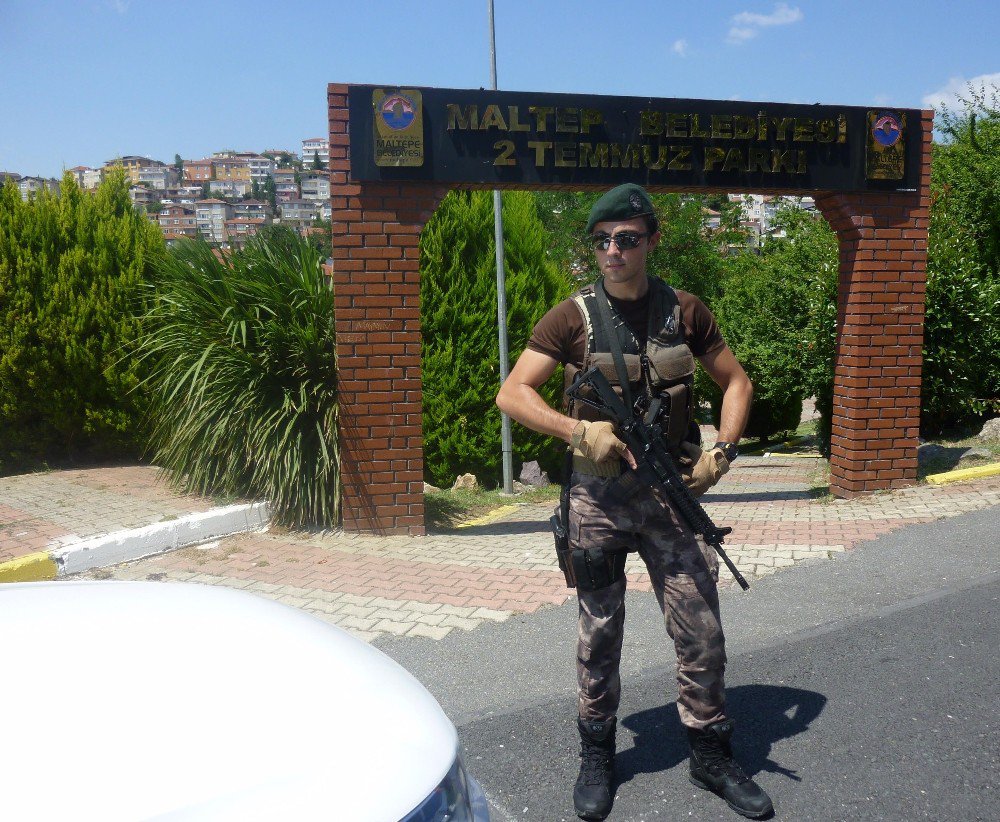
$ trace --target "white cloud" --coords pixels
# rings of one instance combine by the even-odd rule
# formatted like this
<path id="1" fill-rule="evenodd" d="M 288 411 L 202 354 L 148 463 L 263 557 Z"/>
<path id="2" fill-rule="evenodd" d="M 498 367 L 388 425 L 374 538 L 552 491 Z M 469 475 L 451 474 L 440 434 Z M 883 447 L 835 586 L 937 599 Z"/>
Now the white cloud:
<path id="1" fill-rule="evenodd" d="M 967 80 L 962 77 L 952 77 L 945 86 L 922 97 L 922 103 L 924 107 L 939 110 L 945 107 L 953 111 L 962 109 L 963 105 L 958 98 L 968 96 L 970 84 L 974 89 L 984 88 L 988 89 L 992 86 L 1000 88 L 1000 72 L 980 75 Z"/>
<path id="2" fill-rule="evenodd" d="M 689 49 L 688 42 L 684 39 L 679 39 L 673 42 L 671 49 L 674 53 L 681 57 L 686 57 Z"/>
<path id="3" fill-rule="evenodd" d="M 797 7 L 790 7 L 785 3 L 778 3 L 770 14 L 763 14 L 752 12 L 742 12 L 733 16 L 730 21 L 731 25 L 727 35 L 727 41 L 736 44 L 745 42 L 756 37 L 762 28 L 793 24 L 804 20 L 804 13 Z"/>

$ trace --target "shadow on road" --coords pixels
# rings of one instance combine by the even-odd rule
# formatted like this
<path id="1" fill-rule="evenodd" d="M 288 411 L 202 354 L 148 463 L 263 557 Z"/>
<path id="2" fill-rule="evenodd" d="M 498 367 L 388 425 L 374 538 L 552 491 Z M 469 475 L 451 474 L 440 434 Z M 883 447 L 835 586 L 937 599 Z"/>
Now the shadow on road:
<path id="1" fill-rule="evenodd" d="M 727 713 L 736 720 L 736 732 L 733 738 L 733 747 L 736 758 L 750 776 L 762 771 L 780 774 L 796 781 L 801 781 L 795 770 L 783 766 L 769 758 L 774 742 L 803 733 L 824 708 L 827 698 L 819 693 L 793 688 L 764 685 L 747 685 L 727 689 Z M 680 721 L 675 702 L 666 705 L 632 714 L 621 719 L 621 724 L 634 734 L 634 747 L 619 752 L 616 761 L 619 783 L 629 782 L 636 774 L 661 772 L 671 769 L 687 759 L 689 752 L 685 730 Z"/>

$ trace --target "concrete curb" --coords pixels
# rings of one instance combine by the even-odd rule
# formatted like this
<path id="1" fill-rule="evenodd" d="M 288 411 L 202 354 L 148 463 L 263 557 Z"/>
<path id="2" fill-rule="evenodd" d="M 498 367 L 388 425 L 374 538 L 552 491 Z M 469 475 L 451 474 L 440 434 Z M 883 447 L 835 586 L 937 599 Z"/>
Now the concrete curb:
<path id="1" fill-rule="evenodd" d="M 0 564 L 0 582 L 38 581 L 129 561 L 235 534 L 264 528 L 270 520 L 270 506 L 264 501 L 217 508 L 133 529 L 119 531 L 55 546 L 48 551 L 28 555 Z"/>
<path id="2" fill-rule="evenodd" d="M 934 484 L 942 484 L 950 482 L 959 481 L 992 476 L 1000 474 L 1000 463 L 991 463 L 985 465 L 953 470 L 953 471 L 930 475 L 925 478 L 927 482 Z"/>

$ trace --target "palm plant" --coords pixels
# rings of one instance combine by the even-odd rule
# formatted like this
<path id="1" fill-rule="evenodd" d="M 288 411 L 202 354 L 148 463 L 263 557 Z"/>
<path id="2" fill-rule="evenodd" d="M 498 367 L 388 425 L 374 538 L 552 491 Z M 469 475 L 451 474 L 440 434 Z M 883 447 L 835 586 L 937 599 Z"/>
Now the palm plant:
<path id="1" fill-rule="evenodd" d="M 244 250 L 222 255 L 202 240 L 180 242 L 157 267 L 152 306 L 145 318 L 142 354 L 151 364 L 151 375 L 146 381 L 153 407 L 151 443 L 155 461 L 166 470 L 172 484 L 183 491 L 269 500 L 275 522 L 291 526 L 331 527 L 339 522 L 340 476 L 337 436 L 337 374 L 332 286 L 323 273 L 319 251 L 290 231 L 277 229 L 249 240 Z"/>

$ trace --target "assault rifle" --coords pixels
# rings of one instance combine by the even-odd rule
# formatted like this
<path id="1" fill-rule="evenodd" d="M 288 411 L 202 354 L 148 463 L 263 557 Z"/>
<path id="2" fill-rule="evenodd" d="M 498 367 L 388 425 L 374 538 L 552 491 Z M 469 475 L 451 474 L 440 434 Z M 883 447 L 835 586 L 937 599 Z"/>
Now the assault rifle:
<path id="1" fill-rule="evenodd" d="M 585 372 L 579 373 L 566 393 L 575 400 L 586 404 L 613 418 L 621 437 L 636 460 L 638 478 L 651 486 L 662 488 L 678 514 L 689 527 L 716 551 L 743 590 L 747 590 L 750 586 L 721 546 L 725 536 L 732 532 L 732 527 L 717 527 L 686 485 L 664 443 L 657 419 L 661 409 L 661 398 L 651 400 L 641 416 L 628 408 L 599 369 L 594 367 Z"/>

